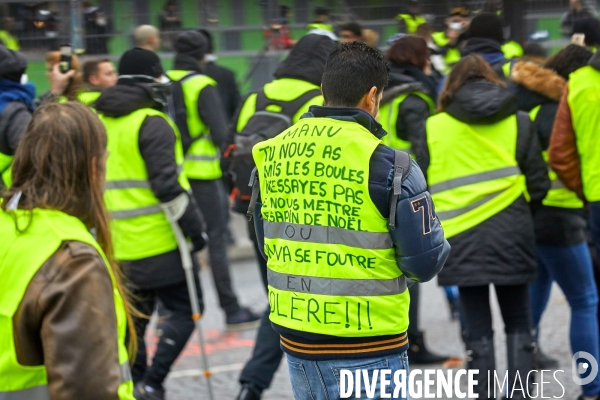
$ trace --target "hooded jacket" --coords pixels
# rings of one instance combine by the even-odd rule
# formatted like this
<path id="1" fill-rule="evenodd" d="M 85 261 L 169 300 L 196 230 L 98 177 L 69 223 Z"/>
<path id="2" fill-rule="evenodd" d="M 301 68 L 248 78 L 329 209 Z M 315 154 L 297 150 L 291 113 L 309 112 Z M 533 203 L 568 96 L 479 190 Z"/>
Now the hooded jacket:
<path id="1" fill-rule="evenodd" d="M 549 153 L 549 162 L 551 167 L 556 173 L 565 186 L 575 192 L 581 200 L 585 200 L 581 172 L 581 167 L 574 128 L 572 124 L 572 117 L 570 107 L 567 101 L 568 95 L 568 86 L 565 88 L 559 104 L 550 142 Z M 600 72 L 600 53 L 596 52 L 589 61 L 589 65 Z"/>
<path id="2" fill-rule="evenodd" d="M 178 181 L 178 166 L 176 162 L 174 149 L 176 142 L 176 137 L 174 131 L 164 118 L 157 116 L 150 116 L 145 119 L 140 128 L 138 141 L 140 154 L 144 159 L 151 188 L 154 194 L 161 203 L 169 202 L 185 191 Z M 166 286 L 184 281 L 185 277 L 178 249 L 173 251 L 152 257 L 125 263 L 125 269 L 129 279 L 140 288 L 146 289 Z M 150 108 L 162 111 L 162 105 L 154 99 L 151 87 L 145 84 L 119 84 L 105 89 L 95 103 L 95 107 L 98 113 L 111 117 L 122 117 L 142 108 Z M 185 236 L 191 238 L 193 243 L 203 243 L 203 224 L 201 215 L 194 198 L 190 196 L 188 207 L 179 221 L 180 226 Z"/>
<path id="3" fill-rule="evenodd" d="M 402 94 L 407 93 L 421 92 L 430 97 L 435 104 L 435 98 L 436 84 L 434 79 L 426 75 L 420 70 L 413 66 L 404 66 L 393 64 L 391 66 L 389 86 L 385 90 L 382 97 L 381 104 L 389 103 Z M 396 123 L 396 133 L 399 139 L 412 143 L 416 141 L 422 141 L 426 138 L 425 131 L 426 121 L 429 117 L 431 113 L 430 107 L 428 103 L 420 97 L 416 95 L 409 95 L 399 106 L 397 111 L 398 115 Z M 426 143 L 421 143 L 420 146 L 426 145 Z"/>
<path id="4" fill-rule="evenodd" d="M 467 40 L 464 47 L 460 50 L 463 57 L 472 54 L 476 54 L 482 57 L 494 70 L 502 79 L 505 79 L 506 77 L 502 69 L 503 65 L 508 62 L 502 51 L 501 44 L 495 40 L 486 38 L 480 38 L 474 37 Z"/>
<path id="5" fill-rule="evenodd" d="M 520 110 L 529 112 L 540 105 L 536 119 L 532 122 L 542 149 L 547 149 L 549 145 L 555 118 L 559 102 L 567 83 L 565 79 L 553 71 L 529 62 L 520 62 L 515 64 L 511 76 L 512 80 L 517 84 L 516 93 Z M 586 242 L 586 222 L 583 209 L 570 209 L 545 206 L 541 206 L 539 210 L 534 215 L 534 221 L 537 243 L 548 245 L 567 246 Z"/>
<path id="6" fill-rule="evenodd" d="M 437 279 L 441 286 L 476 286 L 492 284 L 509 285 L 524 284 L 535 279 L 536 265 L 534 230 L 530 207 L 523 195 L 505 209 L 478 225 L 449 239 L 452 251 L 444 268 Z M 493 124 L 517 113 L 518 107 L 516 98 L 507 88 L 482 80 L 468 82 L 456 92 L 452 101 L 445 110 L 450 116 L 468 124 Z M 537 208 L 549 189 L 550 185 L 546 167 L 537 138 L 531 126 L 518 132 L 515 158 L 521 171 L 526 179 L 527 190 L 531 198 L 532 209 Z M 429 165 L 429 151 L 427 147 L 412 147 L 425 174 Z"/>
<path id="7" fill-rule="evenodd" d="M 274 74 L 275 79 L 288 78 L 297 79 L 309 82 L 315 85 L 320 85 L 325 65 L 331 50 L 334 46 L 335 42 L 327 36 L 314 34 L 310 34 L 305 36 L 300 40 L 297 43 L 286 59 L 280 63 Z"/>
<path id="8" fill-rule="evenodd" d="M 20 53 L 9 50 L 0 45 L 0 153 L 8 155 L 14 155 L 18 144 L 31 118 L 31 114 L 34 108 L 35 88 L 31 83 L 21 84 L 19 81 L 26 68 L 26 62 L 24 57 Z M 0 188 L 3 182 L 0 178 Z"/>

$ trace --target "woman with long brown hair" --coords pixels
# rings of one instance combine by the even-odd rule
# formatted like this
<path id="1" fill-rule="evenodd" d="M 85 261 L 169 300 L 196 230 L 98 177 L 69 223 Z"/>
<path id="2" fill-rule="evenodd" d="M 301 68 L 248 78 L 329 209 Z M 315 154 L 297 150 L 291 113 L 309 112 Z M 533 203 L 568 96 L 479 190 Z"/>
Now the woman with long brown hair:
<path id="1" fill-rule="evenodd" d="M 518 373 L 524 380 L 531 368 L 534 348 L 531 332 L 528 283 L 534 280 L 537 267 L 532 214 L 539 206 L 550 186 L 545 163 L 528 115 L 518 111 L 517 100 L 487 63 L 480 56 L 470 55 L 459 61 L 448 76 L 439 100 L 438 113 L 427 121 L 427 146 L 413 149 L 428 179 L 429 190 L 436 205 L 436 212 L 452 247 L 452 251 L 438 279 L 439 284 L 445 286 L 458 285 L 466 329 L 464 333 L 470 369 L 479 369 L 477 390 L 480 398 L 487 398 L 488 371 L 495 370 L 494 347 L 489 285 L 493 284 L 500 307 L 507 337 L 508 381 L 513 383 Z M 526 396 L 516 387 L 516 396 Z"/>
<path id="2" fill-rule="evenodd" d="M 68 102 L 63 104 L 51 103 L 36 109 L 15 153 L 12 172 L 12 186 L 0 196 L 0 325 L 0 397 L 38 399 L 133 399 L 133 389 L 125 340 L 126 327 L 131 325 L 119 269 L 114 262 L 107 215 L 103 200 L 107 137 L 104 127 L 95 115 L 82 104 Z"/>

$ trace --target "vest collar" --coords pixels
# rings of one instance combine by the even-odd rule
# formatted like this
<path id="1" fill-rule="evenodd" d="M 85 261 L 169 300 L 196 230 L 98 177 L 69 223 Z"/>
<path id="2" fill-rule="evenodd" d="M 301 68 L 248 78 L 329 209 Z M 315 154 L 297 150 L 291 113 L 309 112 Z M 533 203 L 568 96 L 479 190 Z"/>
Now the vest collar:
<path id="1" fill-rule="evenodd" d="M 360 125 L 366 129 L 379 139 L 383 138 L 387 133 L 383 128 L 381 124 L 374 119 L 369 113 L 357 108 L 341 107 L 310 106 L 309 111 L 302 116 L 302 118 L 309 118 L 313 117 L 320 118 L 329 118 L 344 121 L 354 122 Z"/>

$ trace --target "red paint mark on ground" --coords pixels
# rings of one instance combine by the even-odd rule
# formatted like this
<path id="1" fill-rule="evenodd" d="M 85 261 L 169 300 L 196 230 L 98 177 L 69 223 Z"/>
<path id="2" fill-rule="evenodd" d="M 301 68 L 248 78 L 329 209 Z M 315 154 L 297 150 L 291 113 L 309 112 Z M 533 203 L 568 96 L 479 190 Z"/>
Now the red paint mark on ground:
<path id="1" fill-rule="evenodd" d="M 214 330 L 204 331 L 206 352 L 208 355 L 220 351 L 243 347 L 254 347 L 255 340 L 240 338 L 238 332 L 228 332 L 224 333 Z M 201 354 L 200 346 L 196 331 L 195 330 L 179 357 L 197 356 Z M 145 338 L 147 353 L 150 359 L 154 355 L 159 338 L 155 330 L 148 329 Z"/>

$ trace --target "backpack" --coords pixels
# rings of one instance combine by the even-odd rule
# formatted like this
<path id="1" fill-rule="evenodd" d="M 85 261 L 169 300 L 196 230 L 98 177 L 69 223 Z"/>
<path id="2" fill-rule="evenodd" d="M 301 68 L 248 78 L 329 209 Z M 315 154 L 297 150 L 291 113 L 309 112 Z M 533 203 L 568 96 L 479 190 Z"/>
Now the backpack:
<path id="1" fill-rule="evenodd" d="M 291 101 L 280 101 L 267 98 L 263 90 L 259 91 L 256 98 L 256 110 L 242 131 L 234 135 L 234 141 L 230 155 L 231 164 L 228 172 L 232 178 L 236 203 L 249 201 L 252 194 L 252 189 L 248 184 L 255 165 L 252 155 L 252 148 L 258 143 L 277 136 L 291 126 L 293 116 L 311 99 L 321 94 L 320 89 L 313 89 Z M 274 105 L 282 111 L 277 112 L 267 111 L 267 107 Z M 246 207 L 234 207 L 240 210 Z"/>

